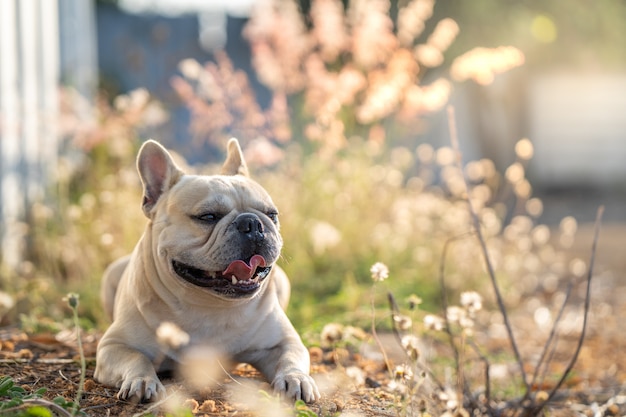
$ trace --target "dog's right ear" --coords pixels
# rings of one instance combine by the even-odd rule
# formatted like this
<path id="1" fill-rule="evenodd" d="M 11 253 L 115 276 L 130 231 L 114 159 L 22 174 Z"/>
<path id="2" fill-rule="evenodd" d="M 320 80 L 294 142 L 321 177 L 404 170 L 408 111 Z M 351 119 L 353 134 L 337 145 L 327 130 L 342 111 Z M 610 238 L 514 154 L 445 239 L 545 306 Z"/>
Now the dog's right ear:
<path id="1" fill-rule="evenodd" d="M 141 146 L 137 159 L 137 168 L 143 185 L 144 193 L 142 207 L 145 215 L 150 218 L 152 214 L 152 210 L 163 193 L 170 189 L 180 178 L 184 174 L 174 162 L 170 154 L 164 147 L 154 140 L 148 140 Z"/>
<path id="2" fill-rule="evenodd" d="M 247 166 L 245 162 L 242 150 L 237 139 L 231 138 L 227 144 L 227 156 L 226 160 L 223 165 L 221 170 L 221 174 L 226 175 L 242 175 L 248 177 L 249 173 Z"/>

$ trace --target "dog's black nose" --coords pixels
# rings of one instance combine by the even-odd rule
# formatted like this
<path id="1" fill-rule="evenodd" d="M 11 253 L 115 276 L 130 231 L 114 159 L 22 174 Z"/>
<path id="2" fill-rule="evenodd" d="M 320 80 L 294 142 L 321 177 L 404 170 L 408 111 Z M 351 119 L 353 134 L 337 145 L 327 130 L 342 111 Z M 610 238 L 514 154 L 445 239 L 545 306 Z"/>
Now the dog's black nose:
<path id="1" fill-rule="evenodd" d="M 238 231 L 252 241 L 256 243 L 260 243 L 264 238 L 264 228 L 262 223 L 259 217 L 252 213 L 244 213 L 237 216 L 234 223 Z"/>

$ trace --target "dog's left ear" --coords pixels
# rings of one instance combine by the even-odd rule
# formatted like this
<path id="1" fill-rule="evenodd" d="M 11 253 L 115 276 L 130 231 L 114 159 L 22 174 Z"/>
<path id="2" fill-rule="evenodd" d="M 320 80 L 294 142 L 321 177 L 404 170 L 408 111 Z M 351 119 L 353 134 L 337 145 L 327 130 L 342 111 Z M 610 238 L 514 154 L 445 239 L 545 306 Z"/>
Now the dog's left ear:
<path id="1" fill-rule="evenodd" d="M 242 150 L 237 139 L 232 138 L 228 141 L 227 148 L 227 157 L 221 169 L 221 174 L 226 175 L 242 175 L 248 177 L 249 173 L 247 166 L 244 159 Z"/>
<path id="2" fill-rule="evenodd" d="M 180 178 L 184 174 L 174 162 L 170 154 L 164 147 L 154 140 L 148 140 L 142 145 L 137 158 L 137 166 L 144 189 L 144 194 L 142 206 L 145 215 L 150 218 L 152 210 L 161 196 L 173 186 Z"/>

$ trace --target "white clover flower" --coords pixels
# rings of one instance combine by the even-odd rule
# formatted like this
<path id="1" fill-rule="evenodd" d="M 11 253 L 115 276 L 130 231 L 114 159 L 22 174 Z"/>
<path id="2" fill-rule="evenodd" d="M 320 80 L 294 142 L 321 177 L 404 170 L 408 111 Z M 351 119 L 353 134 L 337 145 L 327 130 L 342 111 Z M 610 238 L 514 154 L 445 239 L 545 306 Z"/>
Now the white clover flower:
<path id="1" fill-rule="evenodd" d="M 408 392 L 408 386 L 402 381 L 392 380 L 388 383 L 388 387 L 390 391 L 397 393 L 401 395 L 406 395 Z"/>
<path id="2" fill-rule="evenodd" d="M 394 377 L 394 379 L 402 381 L 411 381 L 413 378 L 413 372 L 410 366 L 403 364 L 396 366 L 393 373 Z"/>
<path id="3" fill-rule="evenodd" d="M 419 340 L 416 336 L 412 335 L 404 335 L 401 340 L 401 344 L 410 359 L 414 361 L 418 359 L 420 355 Z"/>
<path id="4" fill-rule="evenodd" d="M 184 331 L 174 323 L 165 321 L 161 323 L 157 329 L 156 332 L 157 339 L 160 344 L 170 349 L 176 350 L 177 349 L 188 344 L 190 340 L 190 336 Z"/>
<path id="5" fill-rule="evenodd" d="M 363 370 L 356 366 L 351 366 L 347 368 L 346 368 L 345 372 L 346 374 L 350 379 L 357 387 L 365 385 L 365 374 Z"/>
<path id="6" fill-rule="evenodd" d="M 412 310 L 418 307 L 423 301 L 420 297 L 414 294 L 413 294 L 409 296 L 407 300 L 409 305 L 409 308 Z"/>
<path id="7" fill-rule="evenodd" d="M 365 340 L 367 337 L 367 333 L 362 329 L 357 327 L 351 326 L 345 326 L 343 329 L 343 339 L 348 340 Z"/>
<path id="8" fill-rule="evenodd" d="M 344 330 L 344 326 L 340 324 L 336 323 L 329 323 L 324 326 L 320 335 L 321 339 L 324 344 L 331 345 L 343 339 Z"/>
<path id="9" fill-rule="evenodd" d="M 440 317 L 435 315 L 429 314 L 424 317 L 423 321 L 425 326 L 428 330 L 431 330 L 440 331 L 444 329 L 444 323 L 445 325 L 443 318 Z"/>
<path id="10" fill-rule="evenodd" d="M 449 323 L 458 324 L 463 320 L 466 315 L 466 314 L 465 310 L 457 306 L 449 306 L 446 310 L 446 317 Z"/>
<path id="11" fill-rule="evenodd" d="M 310 233 L 310 237 L 313 247 L 314 252 L 319 255 L 323 254 L 334 247 L 338 245 L 342 238 L 339 230 L 329 223 L 321 221 L 316 221 L 311 228 Z"/>
<path id="12" fill-rule="evenodd" d="M 409 330 L 412 326 L 412 321 L 410 317 L 404 315 L 394 314 L 393 319 L 396 324 L 400 330 Z"/>
<path id="13" fill-rule="evenodd" d="M 380 262 L 376 262 L 370 269 L 371 276 L 374 281 L 379 282 L 383 281 L 387 279 L 389 275 L 389 271 L 387 266 L 384 264 Z"/>
<path id="14" fill-rule="evenodd" d="M 473 291 L 468 291 L 466 292 L 462 292 L 460 296 L 460 302 L 463 307 L 470 313 L 474 313 L 482 309 L 482 297 L 477 292 Z"/>
<path id="15" fill-rule="evenodd" d="M 469 331 L 474 327 L 474 320 L 465 314 L 464 316 L 460 318 L 459 323 L 459 324 L 463 329 L 467 330 L 469 330 L 465 333 L 469 335 L 473 332 Z"/>

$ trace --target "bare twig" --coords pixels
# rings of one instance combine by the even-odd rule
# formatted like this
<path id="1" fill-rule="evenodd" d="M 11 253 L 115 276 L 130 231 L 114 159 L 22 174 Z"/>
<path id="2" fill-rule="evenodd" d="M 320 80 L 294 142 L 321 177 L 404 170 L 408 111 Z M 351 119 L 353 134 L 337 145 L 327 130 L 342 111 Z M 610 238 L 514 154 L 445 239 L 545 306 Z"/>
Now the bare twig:
<path id="1" fill-rule="evenodd" d="M 387 296 L 390 307 L 392 314 L 392 330 L 397 342 L 403 349 L 404 354 L 409 362 L 414 362 L 416 366 L 426 373 L 438 388 L 443 391 L 445 389 L 443 384 L 439 381 L 434 373 L 426 366 L 418 361 L 413 360 L 402 344 L 402 336 L 397 326 L 397 323 L 395 319 L 400 313 L 398 305 L 392 293 L 388 292 Z"/>
<path id="2" fill-rule="evenodd" d="M 556 354 L 559 340 L 558 337 L 558 332 L 555 339 L 555 340 L 550 349 L 549 354 L 543 365 L 543 369 L 540 375 L 541 377 L 537 384 L 540 387 L 544 386 L 545 378 L 546 380 L 549 370 L 549 365 L 552 361 Z"/>
<path id="3" fill-rule="evenodd" d="M 447 312 L 448 308 L 448 304 L 445 280 L 445 262 L 447 255 L 448 249 L 453 242 L 460 240 L 474 233 L 473 230 L 448 239 L 445 241 L 439 267 L 439 276 L 441 292 L 441 300 L 445 327 L 445 331 L 448 336 L 450 347 L 452 348 L 454 356 L 456 373 L 459 384 L 463 389 L 469 393 L 463 382 L 463 373 L 461 355 L 454 339 Z"/>
<path id="4" fill-rule="evenodd" d="M 530 389 L 523 363 L 516 341 L 500 289 L 496 279 L 495 273 L 481 229 L 480 222 L 469 196 L 469 185 L 463 169 L 457 131 L 456 126 L 454 108 L 448 105 L 448 118 L 451 142 L 456 155 L 456 161 L 461 173 L 466 192 L 466 198 L 470 215 L 483 255 L 486 266 L 496 298 L 497 303 L 507 331 L 510 343 L 520 370 L 520 374 L 526 389 L 527 393 Z"/>
<path id="5" fill-rule="evenodd" d="M 392 330 L 395 337 L 399 345 L 402 346 L 402 336 L 397 326 L 397 319 L 400 314 L 399 308 L 394 296 L 391 292 L 388 292 L 387 296 L 390 307 L 392 314 Z M 405 353 L 406 355 L 406 350 Z"/>
<path id="6" fill-rule="evenodd" d="M 583 323 L 580 336 L 574 353 L 568 365 L 557 383 L 550 392 L 546 400 L 539 405 L 535 405 L 531 411 L 530 415 L 537 415 L 550 401 L 555 395 L 560 388 L 571 371 L 577 360 L 585 338 L 587 327 L 591 295 L 591 286 L 599 233 L 601 221 L 604 211 L 604 206 L 600 206 L 597 211 L 594 229 L 594 234 L 588 271 L 587 276 L 587 282 L 584 303 Z"/>
<path id="7" fill-rule="evenodd" d="M 70 364 L 78 363 L 81 361 L 74 359 L 47 358 L 27 359 L 21 358 L 4 358 L 0 360 L 0 364 L 35 364 L 49 364 L 53 365 Z"/>
<path id="8" fill-rule="evenodd" d="M 384 361 L 388 371 L 390 373 L 392 372 L 391 365 L 385 349 L 377 333 L 376 328 L 376 312 L 373 292 L 372 291 L 371 300 L 372 321 L 371 324 L 371 331 L 375 341 L 377 344 L 383 356 Z"/>
<path id="9" fill-rule="evenodd" d="M 491 398 L 490 397 L 490 374 L 489 376 L 490 368 L 490 363 L 487 357 L 483 355 L 478 346 L 474 340 L 470 340 L 470 345 L 483 363 L 485 367 L 484 371 L 485 381 L 485 403 L 488 409 L 491 409 L 490 402 Z"/>
<path id="10" fill-rule="evenodd" d="M 452 237 L 454 238 L 447 239 L 443 247 L 439 268 L 439 277 L 441 292 L 441 299 L 444 323 L 445 323 L 445 331 L 448 336 L 449 343 L 453 351 L 457 376 L 460 372 L 460 355 L 453 336 L 450 325 L 447 312 L 448 304 L 445 282 L 445 261 L 450 244 L 460 238 L 458 237 Z"/>
<path id="11" fill-rule="evenodd" d="M 568 287 L 565 298 L 559 311 L 555 319 L 552 327 L 551 332 L 543 348 L 543 350 L 537 363 L 530 383 L 531 387 L 536 385 L 539 374 L 540 369 L 544 366 L 544 361 L 548 352 L 549 347 L 552 345 L 557 333 L 559 322 L 560 324 L 561 319 L 570 297 L 571 295 L 572 285 L 571 283 Z M 547 368 L 549 361 L 545 361 L 545 368 Z M 527 392 L 525 399 L 529 396 L 530 392 Z"/>

